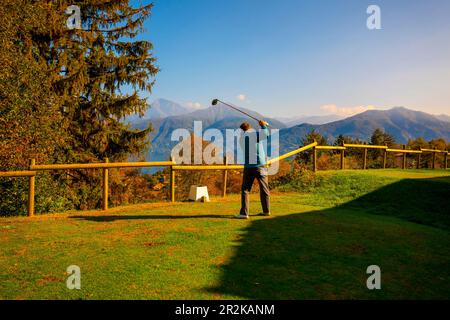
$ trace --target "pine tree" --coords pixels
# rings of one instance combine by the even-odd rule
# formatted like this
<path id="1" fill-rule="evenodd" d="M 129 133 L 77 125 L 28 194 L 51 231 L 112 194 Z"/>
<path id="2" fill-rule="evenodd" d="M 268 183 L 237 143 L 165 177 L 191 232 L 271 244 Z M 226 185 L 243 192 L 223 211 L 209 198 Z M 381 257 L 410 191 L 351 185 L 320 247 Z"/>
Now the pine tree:
<path id="1" fill-rule="evenodd" d="M 155 58 L 151 55 L 152 45 L 149 41 L 134 40 L 142 30 L 143 23 L 151 14 L 152 4 L 135 7 L 131 6 L 128 0 L 107 1 L 103 0 L 86 0 L 82 1 L 61 1 L 56 9 L 52 7 L 52 13 L 57 12 L 61 13 L 70 5 L 79 5 L 81 13 L 82 28 L 69 30 L 65 26 L 65 21 L 68 17 L 60 14 L 56 19 L 60 19 L 59 28 L 52 34 L 41 37 L 47 41 L 46 53 L 49 65 L 61 71 L 55 83 L 55 89 L 63 100 L 63 113 L 71 139 L 65 149 L 65 161 L 91 161 L 102 160 L 106 157 L 119 161 L 127 159 L 130 154 L 139 154 L 148 144 L 147 136 L 151 129 L 133 130 L 122 122 L 125 116 L 135 113 L 143 114 L 147 108 L 146 100 L 139 96 L 138 91 L 151 91 L 158 68 L 155 65 Z M 131 93 L 124 92 L 127 88 L 131 89 Z"/>
<path id="2" fill-rule="evenodd" d="M 385 145 L 389 147 L 392 147 L 395 143 L 395 138 L 391 135 L 387 133 L 385 133 L 382 129 L 378 128 L 377 127 L 372 134 L 371 139 L 371 144 L 374 145 Z"/>
<path id="3" fill-rule="evenodd" d="M 143 28 L 143 23 L 151 14 L 152 4 L 132 7 L 128 0 L 118 0 L 114 1 L 98 0 L 69 1 L 65 0 L 52 7 L 48 15 L 58 22 L 58 27 L 49 34 L 38 34 L 37 38 L 44 40 L 43 54 L 48 57 L 48 65 L 55 70 L 59 71 L 54 83 L 54 88 L 58 95 L 64 120 L 63 128 L 68 132 L 67 144 L 57 152 L 54 162 L 88 162 L 103 161 L 106 157 L 113 161 L 126 161 L 131 155 L 138 156 L 149 146 L 148 134 L 151 130 L 150 126 L 143 130 L 133 130 L 122 121 L 126 116 L 136 113 L 143 114 L 148 107 L 145 99 L 140 97 L 139 91 L 151 92 L 158 69 L 155 65 L 155 59 L 151 53 L 152 45 L 149 41 L 135 40 Z M 71 173 L 63 182 L 71 189 L 70 200 L 82 209 L 100 205 L 100 190 L 99 175 L 94 171 L 77 171 Z M 81 29 L 68 29 L 66 25 L 67 15 L 62 14 L 69 5 L 78 5 L 81 13 Z M 120 185 L 122 177 L 112 172 L 111 184 Z"/>
<path id="4" fill-rule="evenodd" d="M 299 147 L 304 146 L 312 143 L 317 140 L 318 145 L 327 145 L 327 141 L 325 137 L 324 137 L 318 132 L 313 129 L 301 140 L 301 146 Z M 312 152 L 311 150 L 307 150 L 306 152 L 299 153 L 296 157 L 296 161 L 301 163 L 305 163 L 306 164 L 311 162 L 312 156 Z"/>
<path id="5" fill-rule="evenodd" d="M 395 138 L 391 135 L 385 132 L 382 129 L 378 128 L 373 131 L 371 136 L 370 143 L 372 145 L 376 145 L 387 146 L 391 148 L 395 146 Z M 384 155 L 384 151 L 380 149 L 369 149 L 368 155 L 372 160 L 370 167 L 373 168 L 381 168 Z"/>
<path id="6" fill-rule="evenodd" d="M 4 0 L 0 11 L 2 43 L 0 58 L 3 67 L 0 77 L 0 120 L 7 130 L 2 130 L 1 143 L 2 150 L 1 165 L 5 168 L 25 167 L 29 158 L 37 158 L 37 162 L 86 162 L 103 161 L 106 156 L 113 161 L 127 160 L 129 156 L 141 154 L 148 145 L 148 137 L 151 127 L 141 130 L 133 130 L 122 121 L 128 115 L 135 113 L 143 114 L 147 108 L 146 100 L 140 97 L 139 92 L 144 91 L 151 92 L 158 69 L 155 65 L 155 58 L 151 55 L 152 43 L 136 38 L 142 30 L 144 21 L 151 15 L 152 4 L 134 7 L 126 0 L 58 0 L 31 1 L 25 0 Z M 68 176 L 54 173 L 53 177 L 66 187 L 69 200 L 79 208 L 90 207 L 100 199 L 99 194 L 98 172 L 91 171 L 68 172 Z M 81 10 L 82 29 L 70 29 L 65 25 L 69 16 L 64 12 L 70 5 L 78 5 Z"/>
<path id="7" fill-rule="evenodd" d="M 57 97 L 52 89 L 52 77 L 54 73 L 47 65 L 46 57 L 40 55 L 38 44 L 33 36 L 34 33 L 49 33 L 53 26 L 52 21 L 47 19 L 47 7 L 44 2 L 21 0 L 3 0 L 0 9 L 0 150 L 0 170 L 23 170 L 28 168 L 30 158 L 34 158 L 41 163 L 49 161 L 58 147 L 64 144 L 65 136 L 64 131 L 59 129 L 63 119 L 57 102 Z M 0 179 L 0 215 L 10 215 L 25 214 L 27 187 L 24 179 Z M 36 204 L 36 209 L 40 211 L 61 210 L 65 205 L 62 200 L 63 190 L 58 191 L 59 186 L 52 178 L 49 173 L 40 173 L 36 187 L 39 191 L 39 199 Z"/>
<path id="8" fill-rule="evenodd" d="M 46 161 L 58 143 L 61 143 L 62 132 L 54 126 L 62 119 L 59 110 L 54 103 L 55 97 L 50 83 L 51 71 L 47 68 L 45 59 L 37 53 L 30 30 L 42 32 L 50 27 L 46 22 L 43 8 L 40 3 L 32 4 L 28 1 L 22 0 L 4 0 L 0 9 L 0 66 L 0 128 L 0 170 L 22 170 L 27 167 L 30 158 L 35 158 L 39 161 Z"/>

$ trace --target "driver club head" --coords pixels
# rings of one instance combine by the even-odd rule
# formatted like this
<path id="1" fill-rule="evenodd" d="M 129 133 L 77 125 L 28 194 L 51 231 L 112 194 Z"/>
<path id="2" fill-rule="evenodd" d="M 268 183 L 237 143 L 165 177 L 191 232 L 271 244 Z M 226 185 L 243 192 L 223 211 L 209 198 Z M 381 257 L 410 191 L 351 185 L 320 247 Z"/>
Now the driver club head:
<path id="1" fill-rule="evenodd" d="M 217 99 L 213 99 L 211 104 L 214 106 L 218 104 L 217 103 L 220 101 Z"/>

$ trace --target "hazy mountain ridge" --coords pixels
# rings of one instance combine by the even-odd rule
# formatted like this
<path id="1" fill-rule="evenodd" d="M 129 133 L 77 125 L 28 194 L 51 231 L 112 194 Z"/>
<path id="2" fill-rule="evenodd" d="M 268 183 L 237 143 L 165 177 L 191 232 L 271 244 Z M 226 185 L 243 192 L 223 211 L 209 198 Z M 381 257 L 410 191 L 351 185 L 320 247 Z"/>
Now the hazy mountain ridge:
<path id="1" fill-rule="evenodd" d="M 287 127 L 291 127 L 297 125 L 303 124 L 305 123 L 318 125 L 336 121 L 346 118 L 347 117 L 335 114 L 330 114 L 332 115 L 325 115 L 309 116 L 287 117 L 277 117 L 276 119 L 284 123 Z"/>
<path id="2" fill-rule="evenodd" d="M 375 128 L 380 128 L 394 136 L 398 143 L 405 143 L 410 139 L 422 137 L 428 140 L 438 138 L 443 138 L 450 142 L 450 117 L 443 115 L 433 115 L 418 111 L 414 111 L 403 107 L 398 107 L 387 110 L 371 110 L 340 120 L 322 124 L 315 124 L 305 123 L 289 127 L 277 119 L 267 118 L 260 114 L 251 110 L 243 109 L 254 117 L 267 120 L 273 128 L 280 129 L 280 153 L 295 149 L 301 144 L 301 140 L 313 129 L 322 134 L 332 143 L 340 134 L 368 141 Z M 215 128 L 223 131 L 228 128 L 238 128 L 243 121 L 247 121 L 257 128 L 257 122 L 223 105 L 211 107 L 192 111 L 185 107 L 183 114 L 151 119 L 141 118 L 131 124 L 137 128 L 145 128 L 150 121 L 154 129 L 149 138 L 152 144 L 147 159 L 156 160 L 168 159 L 172 148 L 177 142 L 171 142 L 171 135 L 174 129 L 184 128 L 192 132 L 194 121 L 202 121 L 203 129 Z M 176 108 L 175 112 L 183 112 L 183 110 Z M 163 108 L 163 103 L 158 105 Z M 166 114 L 174 111 L 169 110 Z"/>
<path id="3" fill-rule="evenodd" d="M 320 133 L 328 139 L 330 143 L 340 134 L 368 141 L 372 133 L 377 127 L 394 136 L 398 143 L 405 143 L 410 139 L 422 137 L 428 140 L 438 138 L 443 138 L 450 141 L 450 123 L 441 119 L 437 116 L 418 111 L 414 111 L 403 107 L 397 107 L 387 110 L 370 110 L 345 119 L 321 125 L 316 125 L 304 124 L 281 130 L 280 135 L 280 150 L 285 151 L 297 147 L 301 144 L 301 139 L 313 129 Z"/>
<path id="4" fill-rule="evenodd" d="M 441 114 L 436 116 L 441 120 L 445 121 L 450 122 L 450 117 L 449 115 Z"/>
<path id="5" fill-rule="evenodd" d="M 180 115 L 167 117 L 162 119 L 144 119 L 134 123 L 133 126 L 137 128 L 145 128 L 150 121 L 153 127 L 153 131 L 150 135 L 151 143 L 151 149 L 148 155 L 148 159 L 156 160 L 169 159 L 171 148 L 179 142 L 171 140 L 171 136 L 174 129 L 183 128 L 192 131 L 193 129 L 194 121 L 202 121 L 203 130 L 211 128 L 215 128 L 224 132 L 225 129 L 234 129 L 239 128 L 240 124 L 245 121 L 251 123 L 254 127 L 258 127 L 257 122 L 234 110 L 223 105 L 216 106 L 198 110 Z M 258 119 L 264 119 L 270 123 L 271 128 L 281 129 L 286 127 L 285 124 L 275 119 L 267 118 L 260 114 L 251 110 L 240 108 Z"/>
<path id="6" fill-rule="evenodd" d="M 157 99 L 150 104 L 149 108 L 142 117 L 137 116 L 139 115 L 134 115 L 127 118 L 126 121 L 135 125 L 145 123 L 146 125 L 149 121 L 154 121 L 158 119 L 163 119 L 168 117 L 181 115 L 189 113 L 195 111 L 195 109 L 190 107 L 184 106 L 175 102 L 165 99 Z"/>

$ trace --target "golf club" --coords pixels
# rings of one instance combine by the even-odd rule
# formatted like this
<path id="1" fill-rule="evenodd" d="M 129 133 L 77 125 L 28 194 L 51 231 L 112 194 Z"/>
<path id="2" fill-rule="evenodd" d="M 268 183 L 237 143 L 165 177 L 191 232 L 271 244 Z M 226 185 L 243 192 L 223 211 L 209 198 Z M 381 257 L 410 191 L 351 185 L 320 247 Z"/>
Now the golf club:
<path id="1" fill-rule="evenodd" d="M 219 102 L 243 114 L 244 114 L 249 117 L 259 122 L 261 120 L 254 117 L 246 112 L 243 111 L 233 106 L 218 99 L 213 99 L 212 101 L 212 105 L 214 106 L 218 104 L 218 102 Z"/>

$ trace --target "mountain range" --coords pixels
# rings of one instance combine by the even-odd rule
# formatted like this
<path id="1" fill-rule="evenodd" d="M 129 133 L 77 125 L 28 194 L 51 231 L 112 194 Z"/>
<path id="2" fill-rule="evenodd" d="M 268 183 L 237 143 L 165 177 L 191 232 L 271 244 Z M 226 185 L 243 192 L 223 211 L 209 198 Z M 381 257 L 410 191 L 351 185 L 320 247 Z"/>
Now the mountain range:
<path id="1" fill-rule="evenodd" d="M 291 127 L 297 125 L 305 123 L 314 124 L 324 124 L 335 121 L 341 120 L 345 118 L 345 116 L 335 114 L 331 114 L 329 115 L 306 116 L 288 117 L 277 117 L 276 119 L 284 123 L 287 127 Z"/>
<path id="2" fill-rule="evenodd" d="M 377 127 L 394 136 L 397 143 L 405 143 L 410 139 L 422 137 L 428 140 L 438 138 L 443 138 L 450 142 L 450 117 L 443 115 L 438 116 L 419 111 L 415 111 L 402 107 L 396 107 L 388 110 L 369 110 L 347 118 L 320 124 L 304 123 L 292 126 L 277 119 L 265 117 L 259 113 L 246 109 L 242 109 L 258 119 L 264 119 L 270 123 L 272 129 L 280 129 L 280 154 L 296 148 L 301 144 L 303 137 L 313 130 L 320 132 L 331 144 L 339 134 L 368 141 L 372 133 Z M 151 149 L 147 159 L 155 160 L 164 160 L 169 158 L 171 148 L 179 142 L 171 142 L 172 131 L 178 128 L 184 128 L 192 131 L 194 121 L 202 121 L 203 129 L 215 128 L 223 131 L 228 128 L 238 128 L 243 121 L 249 121 L 253 126 L 257 126 L 257 122 L 228 107 L 221 105 L 193 111 L 168 100 L 158 100 L 151 105 L 157 109 L 153 112 L 147 112 L 143 118 L 136 118 L 129 121 L 135 128 L 145 128 L 150 121 L 154 129 L 150 136 L 151 142 Z M 330 119 L 336 119 L 331 114 Z"/>
<path id="3" fill-rule="evenodd" d="M 219 105 L 197 110 L 180 115 L 168 116 L 164 118 L 148 119 L 144 118 L 131 122 L 134 127 L 140 129 L 147 127 L 149 122 L 152 123 L 153 131 L 150 135 L 151 143 L 151 148 L 148 159 L 157 160 L 165 160 L 169 158 L 171 149 L 179 142 L 171 140 L 171 135 L 174 129 L 183 128 L 192 131 L 193 129 L 194 121 L 202 121 L 203 130 L 211 128 L 220 129 L 223 133 L 226 128 L 239 128 L 240 124 L 244 121 L 251 123 L 253 127 L 258 127 L 257 122 L 232 109 L 220 104 Z M 269 122 L 272 128 L 277 129 L 287 128 L 285 124 L 273 118 L 267 118 L 258 113 L 248 109 L 239 108 L 258 119 L 264 119 Z"/>
<path id="4" fill-rule="evenodd" d="M 124 120 L 135 125 L 141 123 L 148 123 L 149 120 L 153 120 L 166 118 L 172 116 L 182 115 L 198 110 L 192 107 L 183 106 L 175 102 L 165 99 L 158 99 L 150 104 L 150 106 L 143 116 L 133 115 Z"/>
<path id="5" fill-rule="evenodd" d="M 410 139 L 422 137 L 428 140 L 439 138 L 443 138 L 450 142 L 450 122 L 444 120 L 437 116 L 418 111 L 414 111 L 403 107 L 397 107 L 387 110 L 369 110 L 342 120 L 320 125 L 303 124 L 288 128 L 280 132 L 281 150 L 286 150 L 297 147 L 301 142 L 302 137 L 313 130 L 323 135 L 330 143 L 340 134 L 367 141 L 369 140 L 372 133 L 376 128 L 380 128 L 394 137 L 397 143 L 406 143 Z"/>

